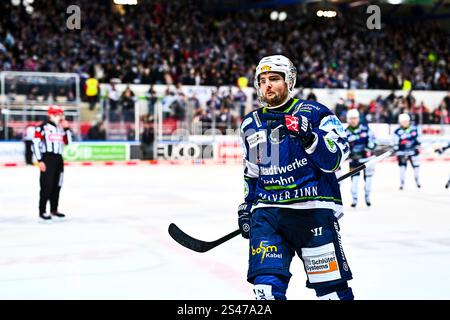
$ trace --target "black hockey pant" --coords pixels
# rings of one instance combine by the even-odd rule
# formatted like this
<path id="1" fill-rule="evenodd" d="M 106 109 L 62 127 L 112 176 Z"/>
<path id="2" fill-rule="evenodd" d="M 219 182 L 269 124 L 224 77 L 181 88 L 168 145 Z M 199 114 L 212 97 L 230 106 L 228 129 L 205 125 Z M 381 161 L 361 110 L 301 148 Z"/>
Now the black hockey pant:
<path id="1" fill-rule="evenodd" d="M 64 164 L 62 156 L 57 154 L 45 153 L 43 156 L 43 160 L 46 166 L 46 171 L 40 173 L 40 191 L 39 210 L 40 214 L 46 212 L 46 206 L 48 201 L 50 201 L 50 212 L 57 212 L 58 208 L 59 196 L 63 181 L 63 176 Z"/>

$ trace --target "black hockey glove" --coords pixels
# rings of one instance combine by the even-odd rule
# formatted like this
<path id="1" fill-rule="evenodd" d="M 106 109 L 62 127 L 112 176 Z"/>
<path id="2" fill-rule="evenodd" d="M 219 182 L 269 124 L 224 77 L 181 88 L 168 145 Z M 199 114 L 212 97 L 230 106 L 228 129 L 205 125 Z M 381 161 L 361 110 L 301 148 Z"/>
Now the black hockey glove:
<path id="1" fill-rule="evenodd" d="M 282 113 L 268 112 L 264 115 L 264 119 L 267 121 L 267 125 L 270 130 L 278 128 L 281 126 L 283 126 L 291 136 L 297 137 L 304 148 L 308 148 L 312 144 L 314 140 L 314 136 L 312 133 L 312 127 L 307 117 L 301 115 L 299 116 L 295 116 Z"/>
<path id="2" fill-rule="evenodd" d="M 238 208 L 238 223 L 241 234 L 244 238 L 249 239 L 249 235 L 251 223 L 250 220 L 252 203 L 242 203 Z"/>

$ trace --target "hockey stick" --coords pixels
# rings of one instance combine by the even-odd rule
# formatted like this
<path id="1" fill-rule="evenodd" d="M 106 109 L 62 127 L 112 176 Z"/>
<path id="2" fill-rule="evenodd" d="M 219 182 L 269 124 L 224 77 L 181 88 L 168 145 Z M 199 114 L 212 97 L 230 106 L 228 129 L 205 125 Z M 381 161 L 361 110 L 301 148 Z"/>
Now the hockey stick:
<path id="1" fill-rule="evenodd" d="M 192 237 L 185 233 L 173 223 L 170 223 L 168 231 L 172 238 L 180 244 L 187 248 L 197 252 L 204 252 L 208 251 L 221 244 L 231 239 L 240 234 L 240 230 L 238 229 L 226 235 L 221 238 L 214 241 L 208 242 L 196 239 Z"/>
<path id="2" fill-rule="evenodd" d="M 340 182 L 345 179 L 373 165 L 377 162 L 379 162 L 387 158 L 392 154 L 394 150 L 392 149 L 391 149 L 387 151 L 359 166 L 353 170 L 343 175 L 336 180 Z"/>
<path id="3" fill-rule="evenodd" d="M 200 240 L 192 237 L 185 233 L 178 227 L 172 222 L 169 226 L 168 231 L 171 237 L 177 242 L 183 246 L 194 251 L 199 252 L 204 252 L 208 251 L 229 240 L 235 237 L 241 233 L 239 229 L 236 230 L 214 241 L 209 242 Z M 339 182 L 359 172 L 388 157 L 392 154 L 393 150 L 389 150 L 378 156 L 340 177 L 336 180 Z"/>

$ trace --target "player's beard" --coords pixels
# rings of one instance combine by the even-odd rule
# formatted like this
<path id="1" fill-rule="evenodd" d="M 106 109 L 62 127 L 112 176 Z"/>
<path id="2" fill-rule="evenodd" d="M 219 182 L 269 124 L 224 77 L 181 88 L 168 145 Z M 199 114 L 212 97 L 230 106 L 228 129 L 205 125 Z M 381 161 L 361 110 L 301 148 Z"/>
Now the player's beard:
<path id="1" fill-rule="evenodd" d="M 280 93 L 273 91 L 271 91 L 275 94 L 270 97 L 269 99 L 266 94 L 265 100 L 269 106 L 278 106 L 286 101 L 288 93 L 287 94 L 287 90 L 286 90 Z"/>
<path id="2" fill-rule="evenodd" d="M 359 126 L 359 122 L 358 121 L 354 122 L 350 121 L 350 126 L 353 128 L 357 128 Z"/>

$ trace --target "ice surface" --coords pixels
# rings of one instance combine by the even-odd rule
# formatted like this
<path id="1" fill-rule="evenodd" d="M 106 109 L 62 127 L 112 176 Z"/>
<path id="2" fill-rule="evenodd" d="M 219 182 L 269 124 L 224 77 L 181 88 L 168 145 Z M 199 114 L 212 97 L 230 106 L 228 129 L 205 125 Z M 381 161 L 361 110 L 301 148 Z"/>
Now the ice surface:
<path id="1" fill-rule="evenodd" d="M 64 186 L 61 193 L 60 210 L 69 216 L 65 221 L 39 222 L 37 208 L 39 187 L 37 167 L 0 168 L 0 299 L 254 299 L 251 285 L 246 282 L 247 260 L 247 244 L 243 238 L 237 237 L 206 253 L 197 253 L 186 249 L 171 239 L 167 232 L 169 223 L 174 222 L 187 233 L 203 240 L 214 240 L 236 229 L 236 209 L 242 198 L 243 185 L 240 165 L 144 165 L 138 166 L 70 166 L 65 169 Z M 372 207 L 367 208 L 363 200 L 363 184 L 360 180 L 360 202 L 356 208 L 350 208 L 350 185 L 348 180 L 341 185 L 345 203 L 345 215 L 340 221 L 344 249 L 355 278 L 350 283 L 357 299 L 450 299 L 450 189 L 444 189 L 450 170 L 449 162 L 435 161 L 422 164 L 422 189 L 415 188 L 412 170 L 408 167 L 405 191 L 399 191 L 398 166 L 391 162 L 383 162 L 377 166 L 373 184 Z M 289 299 L 315 299 L 314 291 L 305 287 L 306 278 L 300 261 L 296 256 L 291 267 L 293 275 L 287 294 Z"/>

